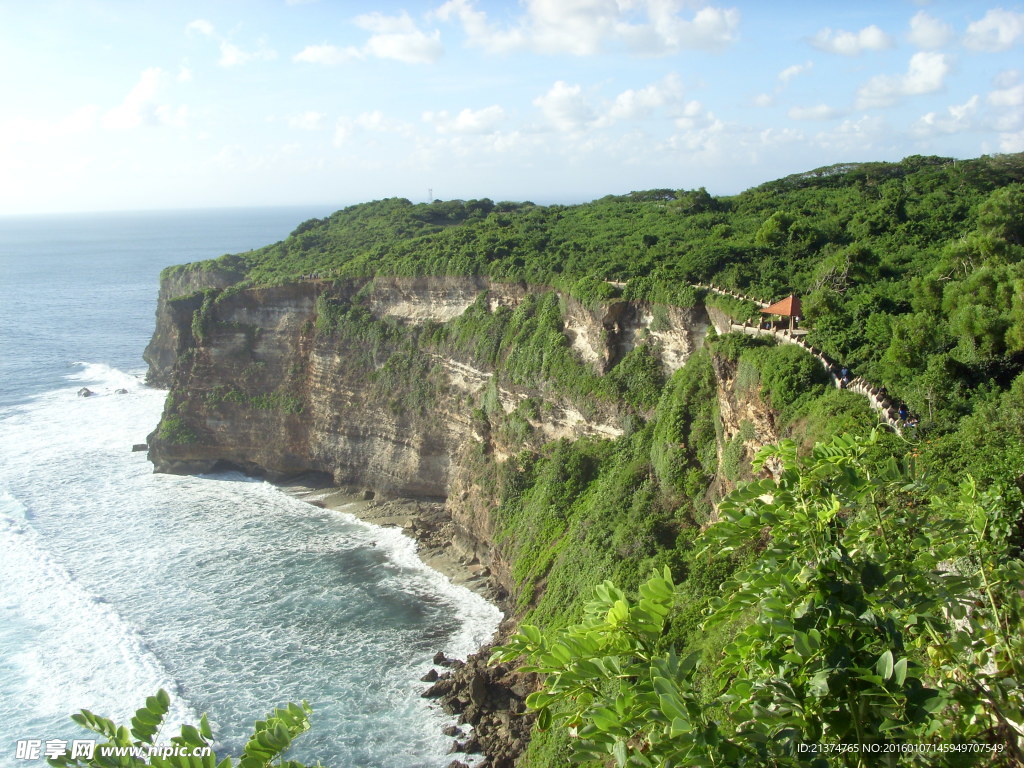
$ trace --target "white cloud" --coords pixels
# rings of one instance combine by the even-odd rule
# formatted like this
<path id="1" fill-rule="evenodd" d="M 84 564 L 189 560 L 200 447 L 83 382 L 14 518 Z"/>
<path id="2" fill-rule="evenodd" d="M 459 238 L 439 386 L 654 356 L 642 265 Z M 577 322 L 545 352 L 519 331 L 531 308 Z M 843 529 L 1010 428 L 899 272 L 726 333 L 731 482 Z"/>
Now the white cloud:
<path id="1" fill-rule="evenodd" d="M 193 77 L 193 73 L 191 69 L 183 63 L 179 68 L 178 74 L 176 78 L 177 82 L 182 83 L 192 82 Z"/>
<path id="2" fill-rule="evenodd" d="M 624 45 L 633 52 L 649 55 L 667 54 L 685 49 L 718 50 L 736 41 L 740 17 L 739 10 L 705 6 L 688 18 L 681 15 L 684 0 L 525 0 L 526 11 L 510 24 L 502 27 L 490 22 L 485 12 L 477 9 L 474 0 L 448 0 L 432 14 L 442 21 L 459 20 L 470 45 L 496 54 L 525 49 L 547 54 L 595 55 L 614 45 Z"/>
<path id="3" fill-rule="evenodd" d="M 821 104 L 809 107 L 793 107 L 788 110 L 788 115 L 790 119 L 799 120 L 823 120 L 835 118 L 843 114 L 842 110 L 837 109 L 824 104 Z"/>
<path id="4" fill-rule="evenodd" d="M 391 133 L 409 137 L 413 135 L 412 126 L 407 123 L 386 117 L 380 110 L 375 110 L 361 113 L 354 118 L 346 116 L 340 117 L 335 124 L 334 142 L 335 146 L 342 146 L 361 133 Z"/>
<path id="5" fill-rule="evenodd" d="M 758 140 L 762 146 L 775 148 L 799 142 L 803 143 L 806 139 L 805 135 L 802 131 L 792 128 L 780 129 L 768 128 L 761 131 L 758 135 Z"/>
<path id="6" fill-rule="evenodd" d="M 145 69 L 136 84 L 119 105 L 107 111 L 102 118 L 105 128 L 117 130 L 126 130 L 144 126 L 169 125 L 181 127 L 187 120 L 188 112 L 186 107 L 173 108 L 165 104 L 158 104 L 158 96 L 168 79 L 163 70 L 157 67 Z"/>
<path id="7" fill-rule="evenodd" d="M 974 119 L 979 103 L 978 95 L 973 95 L 965 104 L 949 106 L 945 113 L 930 112 L 921 117 L 911 130 L 917 135 L 928 136 L 939 133 L 946 134 L 955 134 L 975 129 Z"/>
<path id="8" fill-rule="evenodd" d="M 234 44 L 226 40 L 222 40 L 220 44 L 221 57 L 218 62 L 221 66 L 228 67 L 240 66 L 253 61 L 271 61 L 277 58 L 277 52 L 268 48 L 262 42 L 256 50 L 246 51 Z"/>
<path id="9" fill-rule="evenodd" d="M 1024 152 L 1024 130 L 1013 133 L 1004 133 L 1000 134 L 1000 151 L 1007 153 L 1013 153 Z"/>
<path id="10" fill-rule="evenodd" d="M 1021 70 L 1012 69 L 1000 71 L 994 78 L 992 83 L 998 88 L 1007 88 L 1016 84 L 1021 80 Z"/>
<path id="11" fill-rule="evenodd" d="M 890 142 L 890 133 L 885 123 L 880 117 L 864 115 L 859 118 L 845 120 L 833 130 L 820 132 L 814 136 L 814 144 L 832 153 L 843 153 L 863 151 L 878 151 Z"/>
<path id="12" fill-rule="evenodd" d="M 910 60 L 907 73 L 902 75 L 879 75 L 870 80 L 858 90 L 856 104 L 858 109 L 892 106 L 905 97 L 934 92 L 942 88 L 945 77 L 951 69 L 948 57 L 943 54 L 927 52 L 917 52 Z"/>
<path id="13" fill-rule="evenodd" d="M 884 50 L 893 46 L 893 40 L 876 25 L 870 25 L 855 33 L 842 30 L 833 30 L 827 27 L 819 31 L 810 41 L 812 45 L 827 52 L 848 56 L 856 56 L 867 50 Z"/>
<path id="14" fill-rule="evenodd" d="M 679 116 L 674 121 L 677 128 L 686 131 L 711 130 L 718 133 L 725 125 L 716 118 L 714 114 L 706 110 L 702 103 L 692 99 L 684 105 Z"/>
<path id="15" fill-rule="evenodd" d="M 1019 82 L 1021 74 L 1018 70 L 1006 70 L 999 73 L 993 81 L 996 88 L 988 93 L 987 100 L 994 108 L 995 118 L 992 122 L 992 127 L 1001 132 L 1001 136 L 1016 135 L 1024 124 L 1024 83 Z"/>
<path id="16" fill-rule="evenodd" d="M 361 58 L 361 54 L 357 49 L 350 47 L 343 49 L 327 44 L 308 46 L 293 57 L 293 61 L 316 64 L 329 65 L 337 65 L 354 59 Z"/>
<path id="17" fill-rule="evenodd" d="M 331 66 L 339 65 L 354 60 L 362 60 L 370 57 L 395 60 L 411 64 L 432 63 L 438 60 L 444 52 L 439 30 L 435 30 L 429 35 L 420 30 L 408 14 L 403 12 L 400 16 L 386 16 L 378 12 L 357 16 L 353 22 L 361 28 L 373 33 L 361 48 L 350 46 L 343 48 L 328 44 L 309 45 L 293 57 L 293 61 Z"/>
<path id="18" fill-rule="evenodd" d="M 214 26 L 208 21 L 204 19 L 197 19 L 190 22 L 186 27 L 186 32 L 192 32 L 207 36 L 213 36 L 214 32 Z"/>
<path id="19" fill-rule="evenodd" d="M 776 98 L 788 87 L 789 81 L 798 76 L 811 70 L 814 65 L 812 61 L 808 60 L 801 64 L 792 65 L 782 70 L 778 73 L 777 78 L 780 82 L 776 86 L 771 93 L 761 93 L 754 97 L 753 101 L 754 105 L 762 108 L 767 107 L 774 106 L 776 102 Z"/>
<path id="20" fill-rule="evenodd" d="M 596 117 L 594 111 L 585 99 L 580 85 L 570 85 L 562 81 L 557 81 L 547 93 L 534 99 L 533 103 L 540 108 L 547 119 L 563 132 L 578 131 L 594 121 Z"/>
<path id="21" fill-rule="evenodd" d="M 983 18 L 970 24 L 967 29 L 963 42 L 966 47 L 973 50 L 988 52 L 997 52 L 1007 50 L 1016 44 L 1024 34 L 1024 14 L 1005 10 L 1001 8 L 990 9 Z"/>
<path id="22" fill-rule="evenodd" d="M 448 0 L 434 11 L 432 16 L 444 22 L 456 19 L 461 23 L 470 45 L 483 48 L 490 53 L 503 53 L 516 49 L 526 47 L 526 37 L 522 29 L 499 30 L 488 22 L 486 12 L 476 10 L 472 0 Z"/>
<path id="23" fill-rule="evenodd" d="M 634 51 L 649 54 L 664 54 L 677 52 L 681 50 L 722 50 L 737 40 L 737 33 L 741 17 L 740 12 L 736 8 L 725 9 L 708 6 L 702 7 L 690 21 L 678 15 L 682 3 L 671 0 L 647 0 L 646 5 L 650 23 L 622 27 L 622 34 Z"/>
<path id="24" fill-rule="evenodd" d="M 992 91 L 988 94 L 988 99 L 993 105 L 1001 107 L 1017 107 L 1024 106 L 1024 84 L 1020 84 L 1003 89 L 999 89 Z"/>
<path id="25" fill-rule="evenodd" d="M 507 119 L 504 109 L 498 105 L 493 105 L 477 110 L 466 108 L 453 117 L 446 111 L 433 112 L 429 111 L 423 114 L 423 120 L 434 125 L 439 134 L 488 134 L 496 132 Z"/>
<path id="26" fill-rule="evenodd" d="M 364 54 L 379 58 L 392 59 L 407 63 L 433 63 L 443 54 L 444 50 L 440 40 L 440 31 L 436 29 L 429 35 L 420 30 L 408 14 L 403 12 L 400 16 L 386 16 L 378 12 L 357 16 L 354 22 L 360 27 L 374 33 L 367 41 L 362 50 Z"/>
<path id="27" fill-rule="evenodd" d="M 934 49 L 944 47 L 953 37 L 953 25 L 933 17 L 923 10 L 917 13 L 910 21 L 910 30 L 908 38 L 912 44 L 921 49 Z"/>
<path id="28" fill-rule="evenodd" d="M 801 64 L 793 65 L 781 71 L 778 75 L 778 79 L 785 83 L 787 83 L 793 78 L 808 71 L 813 68 L 813 62 L 809 60 Z"/>
<path id="29" fill-rule="evenodd" d="M 711 154 L 719 151 L 726 132 L 726 125 L 709 111 L 698 101 L 690 101 L 683 107 L 682 114 L 673 121 L 678 131 L 669 138 L 667 146 L 674 151 L 706 154 Z"/>
<path id="30" fill-rule="evenodd" d="M 648 117 L 657 109 L 663 107 L 671 108 L 681 103 L 683 95 L 682 83 L 678 75 L 671 73 L 661 80 L 637 90 L 629 89 L 619 94 L 601 121 L 604 124 L 619 120 L 634 120 Z"/>
<path id="31" fill-rule="evenodd" d="M 287 123 L 290 128 L 301 130 L 312 131 L 321 130 L 326 127 L 326 116 L 322 113 L 315 111 L 307 111 L 287 118 Z"/>
<path id="32" fill-rule="evenodd" d="M 264 42 L 260 42 L 258 48 L 252 51 L 246 51 L 226 38 L 217 36 L 213 24 L 205 19 L 196 19 L 186 24 L 186 32 L 199 34 L 206 37 L 219 39 L 220 53 L 219 65 L 226 67 L 230 67 L 242 65 L 252 61 L 269 61 L 277 58 L 277 53 L 268 47 Z"/>
<path id="33" fill-rule="evenodd" d="M 527 4 L 529 23 L 529 35 L 533 47 L 540 52 L 549 54 L 568 53 L 575 55 L 591 55 L 600 52 L 604 39 L 615 35 L 621 12 L 614 0 L 529 0 Z"/>

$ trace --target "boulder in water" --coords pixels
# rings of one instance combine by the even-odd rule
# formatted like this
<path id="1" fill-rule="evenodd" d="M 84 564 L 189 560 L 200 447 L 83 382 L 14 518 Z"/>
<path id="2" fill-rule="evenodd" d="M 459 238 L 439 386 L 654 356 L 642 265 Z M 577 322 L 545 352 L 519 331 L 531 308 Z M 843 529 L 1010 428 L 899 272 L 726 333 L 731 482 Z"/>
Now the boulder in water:
<path id="1" fill-rule="evenodd" d="M 135 452 L 148 451 L 148 444 L 143 443 L 141 444 L 133 444 L 132 451 Z"/>
<path id="2" fill-rule="evenodd" d="M 116 389 L 114 393 L 119 395 L 128 394 L 128 390 L 123 388 L 118 388 L 120 389 Z"/>
<path id="3" fill-rule="evenodd" d="M 85 387 L 84 387 L 77 391 L 77 395 L 80 397 L 90 397 L 95 395 L 96 393 Z"/>

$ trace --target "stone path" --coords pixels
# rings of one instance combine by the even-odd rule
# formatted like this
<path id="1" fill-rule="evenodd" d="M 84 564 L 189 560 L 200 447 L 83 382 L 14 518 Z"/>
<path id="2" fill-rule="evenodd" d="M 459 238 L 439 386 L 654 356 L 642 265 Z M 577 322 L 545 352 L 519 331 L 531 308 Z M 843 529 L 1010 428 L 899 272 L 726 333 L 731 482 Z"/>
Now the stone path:
<path id="1" fill-rule="evenodd" d="M 899 416 L 897 404 L 883 396 L 881 389 L 859 376 L 850 377 L 844 388 L 841 373 L 844 366 L 830 359 L 822 352 L 807 344 L 802 333 L 794 333 L 788 329 L 771 328 L 766 330 L 757 324 L 731 322 L 729 330 L 753 336 L 771 335 L 781 342 L 801 346 L 820 362 L 828 374 L 834 386 L 859 394 L 867 398 L 870 405 L 880 416 L 883 421 L 898 433 L 902 433 L 902 422 Z M 741 300 L 752 302 L 760 308 L 767 308 L 769 304 L 735 292 L 709 284 L 697 284 L 695 287 Z"/>

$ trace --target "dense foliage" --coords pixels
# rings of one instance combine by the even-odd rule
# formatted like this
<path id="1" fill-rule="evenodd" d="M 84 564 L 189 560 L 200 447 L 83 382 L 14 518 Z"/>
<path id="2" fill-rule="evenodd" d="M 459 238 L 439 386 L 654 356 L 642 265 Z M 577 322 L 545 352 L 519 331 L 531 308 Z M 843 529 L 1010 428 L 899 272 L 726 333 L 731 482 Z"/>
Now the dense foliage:
<path id="1" fill-rule="evenodd" d="M 586 606 L 583 621 L 548 638 L 529 624 L 494 656 L 506 660 L 528 655 L 531 670 L 548 675 L 544 689 L 530 695 L 527 704 L 540 712 L 539 726 L 572 728 L 571 757 L 578 762 L 613 757 L 617 766 L 819 766 L 1019 764 L 1024 755 L 1024 657 L 1022 580 L 1024 569 L 1009 538 L 1017 515 L 996 492 L 981 493 L 969 477 L 949 500 L 909 468 L 889 459 L 877 475 L 868 471 L 870 442 L 841 436 L 801 457 L 791 441 L 759 455 L 756 468 L 774 459 L 782 464 L 777 478 L 759 479 L 732 493 L 718 505 L 722 519 L 701 535 L 701 547 L 725 552 L 757 543 L 762 552 L 727 579 L 702 626 L 706 633 L 725 628 L 731 638 L 719 655 L 698 639 L 665 650 L 662 638 L 678 597 L 669 568 L 641 585 L 636 603 L 609 582 L 597 586 L 595 600 Z M 711 697 L 696 684 L 700 674 L 714 678 Z"/>

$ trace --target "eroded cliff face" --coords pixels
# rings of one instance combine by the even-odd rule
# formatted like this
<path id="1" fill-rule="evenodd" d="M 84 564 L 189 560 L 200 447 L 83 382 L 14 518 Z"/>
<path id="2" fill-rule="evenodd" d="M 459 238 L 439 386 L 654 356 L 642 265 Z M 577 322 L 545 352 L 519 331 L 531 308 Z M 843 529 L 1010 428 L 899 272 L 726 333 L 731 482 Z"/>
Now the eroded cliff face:
<path id="1" fill-rule="evenodd" d="M 179 354 L 185 351 L 191 342 L 190 326 L 193 312 L 201 307 L 203 299 L 202 292 L 208 290 L 221 290 L 237 283 L 241 276 L 233 271 L 214 268 L 191 268 L 187 265 L 169 271 L 161 280 L 154 334 L 143 355 L 149 366 L 147 380 L 151 385 L 165 388 L 171 386 L 171 373 Z"/>
<path id="2" fill-rule="evenodd" d="M 778 414 L 765 400 L 759 388 L 746 386 L 738 380 L 738 371 L 736 362 L 712 356 L 712 365 L 716 380 L 718 424 L 718 471 L 711 486 L 710 495 L 714 498 L 722 498 L 736 488 L 739 481 L 751 479 L 751 463 L 761 448 L 778 443 L 781 437 L 777 424 Z M 780 467 L 776 461 L 771 460 L 764 465 L 769 472 L 776 472 Z M 712 522 L 718 518 L 713 513 Z"/>
<path id="3" fill-rule="evenodd" d="M 456 525 L 453 546 L 467 559 L 491 566 L 501 581 L 505 565 L 493 549 L 495 490 L 481 486 L 478 472 L 481 455 L 499 463 L 519 452 L 559 438 L 613 438 L 623 433 L 626 410 L 622 404 L 575 402 L 544 382 L 513 387 L 496 370 L 422 345 L 401 357 L 417 369 L 396 371 L 394 342 L 345 320 L 340 333 L 326 324 L 326 307 L 360 307 L 383 327 L 430 329 L 460 316 L 483 295 L 489 309 L 516 308 L 527 295 L 549 291 L 544 287 L 494 283 L 482 278 L 392 278 L 338 283 L 308 280 L 281 286 L 222 291 L 237 280 L 236 275 L 191 271 L 167 278 L 161 288 L 156 331 L 146 352 L 150 382 L 171 388 L 161 425 L 149 438 L 150 458 L 160 472 L 197 473 L 228 465 L 278 480 L 314 471 L 335 484 L 388 497 L 444 499 Z M 648 344 L 660 355 L 667 373 L 673 372 L 701 344 L 709 322 L 702 308 L 679 310 L 620 301 L 592 309 L 564 295 L 560 300 L 567 343 L 597 373 L 606 372 L 637 344 Z M 505 415 L 519 420 L 518 432 L 498 427 Z M 486 399 L 494 411 L 482 416 Z"/>

